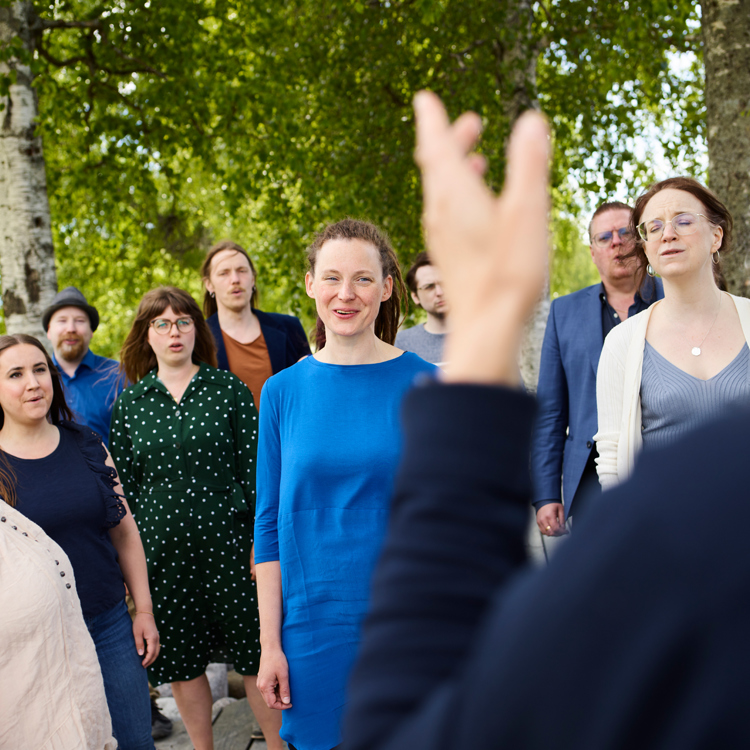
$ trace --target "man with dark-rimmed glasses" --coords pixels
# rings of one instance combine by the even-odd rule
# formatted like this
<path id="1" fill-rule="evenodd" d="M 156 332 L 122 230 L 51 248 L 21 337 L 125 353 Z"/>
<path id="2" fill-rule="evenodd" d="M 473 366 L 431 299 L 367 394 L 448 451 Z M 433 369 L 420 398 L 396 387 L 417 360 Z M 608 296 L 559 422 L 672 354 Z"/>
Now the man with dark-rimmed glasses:
<path id="1" fill-rule="evenodd" d="M 579 519 L 588 501 L 600 492 L 595 464 L 596 452 L 593 437 L 597 430 L 596 373 L 604 338 L 619 322 L 645 309 L 664 294 L 659 280 L 648 279 L 643 289 L 636 289 L 636 260 L 630 254 L 633 249 L 633 231 L 630 225 L 632 208 L 622 202 L 607 202 L 597 207 L 589 226 L 590 251 L 602 282 L 552 301 L 542 349 L 537 396 L 540 405 L 532 444 L 531 466 L 534 483 L 534 502 L 539 530 L 546 536 L 560 536 L 566 533 L 566 520 L 573 516 Z"/>

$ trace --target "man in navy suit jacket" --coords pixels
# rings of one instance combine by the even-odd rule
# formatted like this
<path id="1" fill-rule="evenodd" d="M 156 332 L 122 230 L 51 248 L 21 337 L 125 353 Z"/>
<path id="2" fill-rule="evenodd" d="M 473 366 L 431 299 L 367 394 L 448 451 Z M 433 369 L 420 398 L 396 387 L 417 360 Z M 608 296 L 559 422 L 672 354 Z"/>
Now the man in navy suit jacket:
<path id="1" fill-rule="evenodd" d="M 204 313 L 216 344 L 218 368 L 235 372 L 251 391 L 257 408 L 262 387 L 268 377 L 294 364 L 302 357 L 311 353 L 305 332 L 299 319 L 290 315 L 263 312 L 257 309 L 256 269 L 246 250 L 230 240 L 222 240 L 213 246 L 206 255 L 201 270 L 205 290 L 204 301 Z"/>
<path id="2" fill-rule="evenodd" d="M 566 533 L 565 522 L 568 516 L 582 513 L 586 499 L 599 492 L 595 463 L 596 453 L 593 437 L 597 430 L 596 374 L 603 341 L 609 331 L 622 320 L 643 310 L 664 295 L 660 282 L 649 279 L 641 290 L 636 289 L 634 260 L 623 257 L 633 249 L 633 239 L 629 226 L 632 208 L 621 202 L 609 202 L 597 207 L 589 227 L 591 257 L 600 274 L 602 282 L 552 301 L 543 343 L 537 394 L 538 415 L 532 442 L 531 465 L 534 488 L 533 502 L 540 532 L 548 536 L 558 536 Z"/>

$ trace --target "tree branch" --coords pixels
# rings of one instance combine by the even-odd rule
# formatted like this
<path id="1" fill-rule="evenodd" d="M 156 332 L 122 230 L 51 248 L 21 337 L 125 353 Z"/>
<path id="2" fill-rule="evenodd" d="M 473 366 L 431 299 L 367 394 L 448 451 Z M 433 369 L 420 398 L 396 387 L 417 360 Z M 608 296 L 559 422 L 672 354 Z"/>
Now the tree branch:
<path id="1" fill-rule="evenodd" d="M 80 21 L 46 20 L 40 19 L 41 30 L 56 29 L 62 28 L 63 29 L 81 28 L 90 29 L 102 29 L 102 23 L 100 19 L 96 19 L 87 21 Z"/>
<path id="2" fill-rule="evenodd" d="M 78 56 L 62 60 L 55 58 L 52 54 L 47 51 L 42 42 L 42 38 L 40 36 L 37 50 L 42 57 L 50 63 L 59 68 L 63 68 L 78 62 L 87 62 L 87 58 L 83 56 Z"/>
<path id="3" fill-rule="evenodd" d="M 150 131 L 146 124 L 146 119 L 144 115 L 144 111 L 142 107 L 134 102 L 125 95 L 120 92 L 118 87 L 102 81 L 98 81 L 96 84 L 96 88 L 101 88 L 111 92 L 115 96 L 121 100 L 127 107 L 138 112 L 142 117 L 142 129 L 144 134 L 148 134 Z"/>
<path id="4" fill-rule="evenodd" d="M 43 48 L 43 35 L 39 33 L 39 50 L 43 57 L 57 67 L 64 67 L 79 62 L 87 63 L 92 73 L 99 70 L 115 76 L 128 76 L 134 73 L 150 73 L 165 81 L 169 78 L 166 74 L 154 68 L 142 60 L 128 55 L 121 49 L 109 41 L 109 29 L 99 18 L 87 21 L 46 21 L 39 19 L 38 30 L 43 31 L 50 29 L 85 29 L 89 32 L 86 36 L 89 46 L 89 54 L 85 56 L 76 56 L 63 60 L 58 60 Z M 117 69 L 106 66 L 97 60 L 93 52 L 92 37 L 94 31 L 99 31 L 101 38 L 102 44 L 111 49 L 117 57 L 128 63 L 132 63 L 135 67 L 124 69 Z"/>
<path id="5" fill-rule="evenodd" d="M 167 80 L 168 76 L 162 72 L 152 67 L 140 59 L 129 56 L 113 44 L 109 45 L 117 56 L 123 60 L 140 66 L 139 68 L 128 71 L 120 71 L 108 70 L 102 67 L 102 69 L 116 75 L 121 75 L 130 74 L 136 72 L 149 72 L 163 80 Z"/>

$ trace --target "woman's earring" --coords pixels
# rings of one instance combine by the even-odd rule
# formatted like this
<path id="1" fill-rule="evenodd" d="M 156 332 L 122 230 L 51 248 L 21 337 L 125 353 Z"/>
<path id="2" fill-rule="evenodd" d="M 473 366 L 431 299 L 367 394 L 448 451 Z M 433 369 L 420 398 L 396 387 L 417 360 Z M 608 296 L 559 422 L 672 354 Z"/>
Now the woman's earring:
<path id="1" fill-rule="evenodd" d="M 646 268 L 647 274 L 651 277 L 655 277 L 656 275 L 653 268 L 651 264 L 649 263 Z"/>
<path id="2" fill-rule="evenodd" d="M 720 261 L 720 254 L 718 249 L 712 256 L 712 263 L 715 265 L 719 265 Z"/>
<path id="3" fill-rule="evenodd" d="M 211 292 L 210 295 L 210 296 L 213 300 L 215 297 L 215 292 Z"/>

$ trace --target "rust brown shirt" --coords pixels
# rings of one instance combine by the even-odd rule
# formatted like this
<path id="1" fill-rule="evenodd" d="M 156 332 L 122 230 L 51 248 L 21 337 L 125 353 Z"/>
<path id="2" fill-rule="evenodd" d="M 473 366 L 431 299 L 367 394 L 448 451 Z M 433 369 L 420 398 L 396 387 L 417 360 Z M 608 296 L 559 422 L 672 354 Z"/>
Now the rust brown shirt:
<path id="1" fill-rule="evenodd" d="M 265 339 L 262 332 L 259 337 L 249 344 L 243 344 L 237 341 L 222 330 L 222 335 L 227 355 L 230 371 L 236 375 L 242 380 L 252 393 L 256 408 L 259 408 L 261 390 L 265 382 L 273 373 Z"/>

